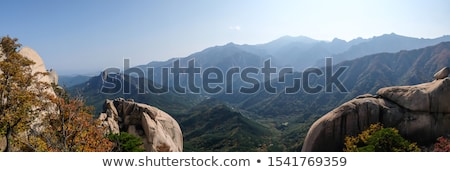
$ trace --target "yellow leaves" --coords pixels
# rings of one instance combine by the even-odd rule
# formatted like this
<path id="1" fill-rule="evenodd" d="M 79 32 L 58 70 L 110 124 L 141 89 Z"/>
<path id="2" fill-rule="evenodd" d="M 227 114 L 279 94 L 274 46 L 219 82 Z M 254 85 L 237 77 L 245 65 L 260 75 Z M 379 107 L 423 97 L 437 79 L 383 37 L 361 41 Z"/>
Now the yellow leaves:
<path id="1" fill-rule="evenodd" d="M 358 147 L 357 146 L 355 143 L 357 143 L 359 141 L 357 137 L 351 137 L 347 136 L 346 138 L 345 136 L 345 140 L 344 145 L 345 145 L 344 149 L 344 152 L 356 152 Z"/>
<path id="2" fill-rule="evenodd" d="M 361 133 L 354 137 L 352 136 L 346 136 L 344 144 L 345 146 L 344 151 L 349 152 L 369 152 L 378 151 L 387 152 L 385 151 L 392 152 L 417 151 L 421 151 L 420 150 L 416 143 L 411 143 L 402 137 L 400 135 L 397 129 L 393 128 L 384 128 L 381 124 L 377 123 L 378 124 L 372 124 L 369 128 L 365 130 Z"/>
<path id="3" fill-rule="evenodd" d="M 101 128 L 98 121 L 94 120 L 93 116 L 90 114 L 91 108 L 85 106 L 83 101 L 70 99 L 55 98 L 51 100 L 56 104 L 57 109 L 57 113 L 49 114 L 48 119 L 47 130 L 40 136 L 43 140 L 47 140 L 46 143 L 48 146 L 48 151 L 81 151 L 85 152 L 104 151 L 112 151 L 112 143 L 106 137 L 104 134 L 105 128 Z M 52 139 L 48 139 L 49 136 Z"/>
<path id="4" fill-rule="evenodd" d="M 20 55 L 17 50 L 21 45 L 17 43 L 17 38 L 3 37 L 0 43 L 1 49 L 0 53 L 7 57 L 0 61 L 0 94 L 0 134 L 8 137 L 7 141 L 14 142 L 15 149 L 8 148 L 8 151 L 18 149 L 22 151 L 110 151 L 112 148 L 112 144 L 104 134 L 105 129 L 99 127 L 99 123 L 95 120 L 91 114 L 93 109 L 84 105 L 84 102 L 80 100 L 70 99 L 63 92 L 56 92 L 59 97 L 48 93 L 46 89 L 51 88 L 50 84 L 39 81 L 39 77 L 46 75 L 46 73 L 32 73 L 31 67 L 34 63 L 33 61 Z M 37 125 L 33 129 L 31 125 Z"/>
<path id="5" fill-rule="evenodd" d="M 11 139 L 13 142 L 16 138 L 18 133 L 28 130 L 31 122 L 35 119 L 36 115 L 33 111 L 33 107 L 39 106 L 39 101 L 36 101 L 36 93 L 30 91 L 33 84 L 38 82 L 31 73 L 30 65 L 34 64 L 34 62 L 22 56 L 16 51 L 21 45 L 16 43 L 17 39 L 6 37 L 2 37 L 0 44 L 2 48 L 1 54 L 5 55 L 5 58 L 0 63 L 0 87 L 0 128 L 2 128 L 2 134 L 7 135 L 8 137 L 8 143 Z"/>
<path id="6" fill-rule="evenodd" d="M 44 151 L 48 149 L 47 144 L 42 140 L 36 137 L 29 137 L 27 139 L 29 140 L 25 141 L 22 141 L 23 145 L 22 150 L 26 150 L 32 148 L 34 148 L 28 151 L 35 151 L 40 152 Z M 32 143 L 34 145 L 29 145 Z"/>
<path id="7" fill-rule="evenodd" d="M 367 142 L 369 137 L 375 132 L 383 128 L 381 124 L 379 123 L 375 124 L 371 124 L 369 128 L 361 133 L 361 134 L 358 135 L 358 137 L 361 141 L 361 142 L 365 143 Z"/>

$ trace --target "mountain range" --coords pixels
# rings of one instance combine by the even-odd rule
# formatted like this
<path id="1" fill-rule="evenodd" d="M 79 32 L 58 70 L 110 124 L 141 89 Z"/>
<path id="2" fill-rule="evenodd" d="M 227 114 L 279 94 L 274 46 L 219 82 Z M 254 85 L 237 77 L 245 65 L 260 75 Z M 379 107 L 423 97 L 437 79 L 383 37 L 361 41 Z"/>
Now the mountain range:
<path id="1" fill-rule="evenodd" d="M 339 78 L 343 85 L 349 92 L 334 91 L 330 93 L 324 91 L 313 94 L 301 91 L 296 94 L 286 94 L 283 92 L 276 94 L 272 94 L 262 91 L 243 98 L 239 95 L 226 94 L 218 95 L 216 98 L 229 102 L 238 104 L 240 108 L 254 112 L 261 115 L 269 115 L 274 116 L 285 115 L 306 114 L 307 116 L 315 114 L 322 114 L 329 111 L 334 107 L 359 95 L 367 93 L 374 94 L 379 88 L 397 85 L 411 85 L 426 82 L 433 80 L 433 74 L 440 69 L 446 66 L 450 66 L 449 50 L 450 46 L 450 42 L 444 42 L 437 45 L 409 51 L 404 50 L 396 53 L 380 53 L 366 56 L 352 60 L 342 62 L 333 66 L 334 70 L 340 67 L 345 67 L 346 69 Z M 323 75 L 311 81 L 309 85 L 320 85 L 325 86 L 325 78 Z M 303 73 L 294 73 L 292 78 L 301 78 Z M 276 86 L 282 88 L 286 86 L 281 84 Z M 321 71 L 326 71 L 323 67 Z M 293 83 L 287 83 L 288 86 Z"/>
<path id="2" fill-rule="evenodd" d="M 279 68 L 288 66 L 295 67 L 296 72 L 283 76 L 284 82 L 275 82 L 281 78 L 271 78 L 272 86 L 280 90 L 292 85 L 295 78 L 302 78 L 306 67 L 316 66 L 320 71 L 327 71 L 321 64 L 325 57 L 333 56 L 333 66 L 329 66 L 335 71 L 341 67 L 345 68 L 338 79 L 346 89 L 343 93 L 333 84 L 331 92 L 320 91 L 315 93 L 309 93 L 302 89 L 293 94 L 287 94 L 283 91 L 272 93 L 263 90 L 250 94 L 242 94 L 236 91 L 231 94 L 220 93 L 216 94 L 195 93 L 177 94 L 171 86 L 173 80 L 167 85 L 161 82 L 161 75 L 156 72 L 151 76 L 142 76 L 138 78 L 126 72 L 122 73 L 105 75 L 101 74 L 75 86 L 69 87 L 70 94 L 83 96 L 89 104 L 100 110 L 104 99 L 112 99 L 118 97 L 131 99 L 157 107 L 171 114 L 179 122 L 184 134 L 185 150 L 190 151 L 299 151 L 310 125 L 321 116 L 339 105 L 361 94 L 370 93 L 374 94 L 381 87 L 397 85 L 408 85 L 431 81 L 435 72 L 445 66 L 450 66 L 450 41 L 450 35 L 434 39 L 413 38 L 392 34 L 388 34 L 368 39 L 359 38 L 348 42 L 336 39 L 330 42 L 314 40 L 306 37 L 284 37 L 265 44 L 253 45 L 239 45 L 232 43 L 221 46 L 211 47 L 184 58 L 171 59 L 163 62 L 153 62 L 135 67 L 141 69 L 153 68 L 157 71 L 166 67 L 171 67 L 177 59 L 183 66 L 187 66 L 189 60 L 195 59 L 195 65 L 203 69 L 210 67 L 216 67 L 224 71 L 232 67 L 245 68 L 251 66 L 260 68 L 269 57 L 273 66 Z M 105 82 L 127 85 L 121 91 L 108 94 L 101 93 L 101 89 Z M 155 94 L 148 91 L 143 83 L 156 85 L 160 87 L 168 87 L 169 93 Z M 321 75 L 310 78 L 309 86 L 327 86 L 325 76 Z M 246 84 L 241 82 L 235 82 L 232 89 Z M 199 87 L 203 78 L 199 77 L 194 81 Z M 187 76 L 181 78 L 180 82 L 186 86 Z M 269 81 L 260 80 L 259 86 L 267 85 Z M 258 74 L 255 78 L 262 79 L 262 75 Z"/>
<path id="3" fill-rule="evenodd" d="M 416 38 L 399 35 L 392 33 L 365 39 L 359 38 L 347 41 L 336 38 L 331 41 L 325 41 L 317 40 L 303 36 L 291 37 L 293 36 L 284 36 L 270 42 L 262 44 L 250 45 L 246 44 L 240 45 L 232 42 L 221 46 L 215 46 L 207 48 L 202 51 L 194 53 L 186 57 L 178 58 L 173 58 L 166 61 L 152 61 L 147 64 L 132 67 L 144 71 L 143 76 L 157 83 L 162 84 L 162 68 L 174 66 L 174 62 L 178 60 L 181 67 L 186 67 L 189 60 L 195 60 L 195 66 L 204 69 L 212 67 L 217 67 L 222 71 L 226 71 L 233 67 L 238 67 L 242 69 L 248 67 L 256 67 L 261 68 L 266 60 L 270 59 L 272 66 L 278 68 L 287 67 L 291 67 L 296 71 L 300 72 L 310 67 L 320 67 L 325 66 L 325 57 L 332 57 L 335 64 L 346 60 L 350 60 L 368 55 L 384 52 L 389 52 L 393 53 L 403 50 L 411 50 L 437 44 L 441 42 L 450 41 L 450 36 L 447 35 L 432 39 Z M 70 87 L 84 82 L 88 80 L 89 76 L 77 75 L 72 76 L 60 76 L 60 83 Z M 202 76 L 198 76 L 195 81 L 196 85 L 201 85 Z M 149 68 L 155 69 L 151 78 L 147 77 Z M 180 75 L 180 83 L 185 83 L 187 80 L 186 76 Z M 236 87 L 242 86 L 242 83 L 236 82 Z M 258 75 L 256 78 L 262 81 L 262 76 Z M 169 80 L 169 85 L 173 85 L 173 80 Z M 133 71 L 130 68 L 129 72 Z"/>
<path id="4" fill-rule="evenodd" d="M 444 36 L 432 39 L 416 38 L 403 36 L 392 33 L 365 39 L 361 38 L 357 38 L 347 42 L 336 38 L 331 41 L 321 41 L 302 36 L 295 37 L 285 36 L 270 42 L 264 44 L 250 45 L 246 44 L 240 45 L 231 43 L 221 46 L 214 46 L 182 58 L 175 58 L 162 62 L 151 62 L 145 65 L 135 66 L 145 71 L 149 68 L 154 68 L 154 71 L 161 71 L 161 68 L 173 66 L 174 61 L 179 60 L 180 66 L 187 66 L 189 60 L 195 60 L 195 66 L 204 69 L 212 67 L 216 67 L 223 71 L 225 71 L 233 67 L 245 68 L 248 67 L 263 67 L 264 61 L 270 59 L 273 67 L 281 68 L 284 67 L 291 67 L 296 71 L 302 71 L 310 67 L 318 67 L 325 66 L 324 57 L 333 57 L 335 64 L 346 60 L 350 60 L 368 55 L 384 52 L 394 53 L 403 50 L 411 50 L 437 44 L 441 42 L 450 41 L 450 36 Z M 154 72 L 152 80 L 161 84 L 161 76 L 160 72 Z M 146 72 L 144 77 L 148 77 Z"/>

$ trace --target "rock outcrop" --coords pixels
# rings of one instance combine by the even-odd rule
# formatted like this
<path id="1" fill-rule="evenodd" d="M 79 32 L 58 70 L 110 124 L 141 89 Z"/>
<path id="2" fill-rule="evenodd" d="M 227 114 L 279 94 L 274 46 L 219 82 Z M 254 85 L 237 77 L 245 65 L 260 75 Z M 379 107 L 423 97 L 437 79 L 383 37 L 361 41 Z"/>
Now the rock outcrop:
<path id="1" fill-rule="evenodd" d="M 36 51 L 29 47 L 24 47 L 19 50 L 19 54 L 35 62 L 36 63 L 32 65 L 32 73 L 34 74 L 39 72 L 40 73 L 48 73 L 48 75 L 40 76 L 39 79 L 40 81 L 52 84 L 52 83 L 56 85 L 58 84 L 58 77 L 55 70 L 50 70 L 50 72 L 48 71 L 47 70 L 44 63 L 42 59 Z"/>
<path id="2" fill-rule="evenodd" d="M 46 68 L 43 60 L 40 56 L 36 51 L 29 47 L 24 47 L 20 49 L 18 53 L 24 57 L 27 58 L 35 63 L 31 66 L 31 70 L 32 74 L 40 73 L 44 74 L 48 74 L 46 75 L 39 75 L 38 78 L 39 81 L 44 82 L 50 84 L 58 85 L 58 76 L 55 70 L 52 69 L 48 70 Z M 0 61 L 3 61 L 6 57 L 1 53 L 0 54 Z M 55 92 L 51 89 L 47 90 L 53 94 Z M 0 46 L 0 51 L 2 51 L 1 47 Z M 0 69 L 0 73 L 2 72 Z"/>
<path id="3" fill-rule="evenodd" d="M 107 126 L 112 133 L 119 133 L 120 131 L 124 131 L 134 135 L 140 137 L 144 143 L 144 147 L 146 151 L 171 152 L 179 152 L 183 150 L 183 139 L 182 132 L 177 122 L 170 115 L 159 109 L 145 104 L 135 102 L 132 100 L 125 100 L 121 98 L 113 100 L 106 100 L 104 106 L 104 112 L 100 114 L 99 118 L 102 122 L 102 125 Z"/>
<path id="4" fill-rule="evenodd" d="M 305 139 L 302 151 L 342 151 L 344 146 L 344 138 L 347 136 L 355 136 L 368 128 L 371 124 L 380 123 L 387 127 L 395 127 L 403 137 L 419 144 L 426 145 L 435 142 L 437 137 L 444 136 L 450 134 L 450 78 L 444 78 L 427 83 L 411 86 L 398 86 L 382 88 L 377 91 L 377 96 L 371 96 L 367 95 L 356 98 L 347 102 L 328 113 L 315 122 L 311 127 Z"/>
<path id="5" fill-rule="evenodd" d="M 434 77 L 437 81 L 439 79 L 443 79 L 447 77 L 448 76 L 450 72 L 450 68 L 449 67 L 445 67 L 443 68 L 436 73 L 435 72 Z"/>

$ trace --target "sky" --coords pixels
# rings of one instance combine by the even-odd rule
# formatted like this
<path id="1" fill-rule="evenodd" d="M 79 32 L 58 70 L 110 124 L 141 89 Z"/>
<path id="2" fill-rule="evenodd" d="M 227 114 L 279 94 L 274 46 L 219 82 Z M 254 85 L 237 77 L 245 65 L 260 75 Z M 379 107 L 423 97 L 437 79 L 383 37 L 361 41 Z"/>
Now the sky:
<path id="1" fill-rule="evenodd" d="M 55 70 L 61 75 L 86 74 L 95 74 L 109 67 L 122 67 L 124 58 L 130 59 L 131 66 L 146 64 L 152 61 L 162 61 L 176 57 L 184 57 L 209 47 L 233 42 L 237 44 L 259 44 L 269 42 L 285 35 L 296 36 L 305 36 L 319 40 L 331 41 L 334 37 L 348 41 L 357 37 L 368 38 L 390 33 L 419 38 L 434 38 L 450 34 L 450 1 L 446 0 L 329 0 L 194 0 L 135 0 L 131 1 L 107 0 L 81 0 L 71 1 L 49 0 L 3 0 L 0 6 L 0 36 L 16 37 L 22 45 L 31 47 L 39 53 L 47 67 Z"/>

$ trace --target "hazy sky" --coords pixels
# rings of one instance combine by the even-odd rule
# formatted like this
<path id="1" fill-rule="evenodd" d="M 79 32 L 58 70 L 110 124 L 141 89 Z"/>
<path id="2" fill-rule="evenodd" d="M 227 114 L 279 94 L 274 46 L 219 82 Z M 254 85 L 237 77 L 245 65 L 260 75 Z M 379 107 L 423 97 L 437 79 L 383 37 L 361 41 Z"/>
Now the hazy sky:
<path id="1" fill-rule="evenodd" d="M 260 0 L 175 0 L 150 1 L 86 0 L 63 1 L 7 0 L 0 3 L 0 36 L 8 35 L 19 38 L 19 42 L 36 50 L 45 61 L 47 68 L 54 68 L 59 74 L 90 73 L 103 70 L 108 67 L 121 67 L 124 58 L 130 58 L 132 66 L 147 63 L 151 61 L 168 59 L 174 57 L 183 57 L 211 46 L 232 42 L 240 44 L 253 44 L 264 43 L 286 35 L 297 36 L 301 35 L 321 40 L 331 40 L 336 37 L 347 41 L 357 37 L 369 38 L 392 32 L 402 35 L 414 37 L 434 38 L 444 35 L 450 35 L 450 0 L 357 0 L 353 1 L 337 0 L 324 1 L 314 0 L 305 1 L 297 0 L 293 1 L 281 0 L 266 1 Z"/>

